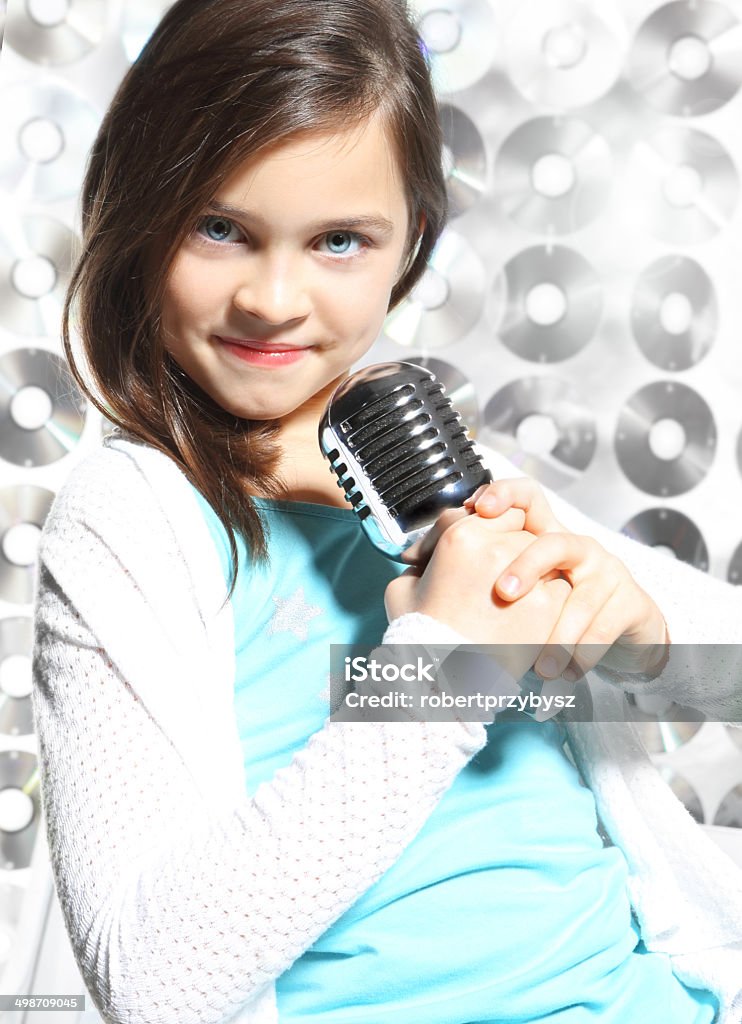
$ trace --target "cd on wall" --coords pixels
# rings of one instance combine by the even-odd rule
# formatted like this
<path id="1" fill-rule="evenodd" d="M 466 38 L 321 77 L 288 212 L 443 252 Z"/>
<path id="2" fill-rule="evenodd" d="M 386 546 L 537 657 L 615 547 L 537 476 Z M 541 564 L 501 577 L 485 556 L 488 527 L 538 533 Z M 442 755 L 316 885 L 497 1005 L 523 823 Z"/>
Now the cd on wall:
<path id="1" fill-rule="evenodd" d="M 93 107 L 62 83 L 51 85 L 40 83 L 18 85 L 4 89 L 3 103 L 0 109 L 0 136 L 3 140 L 3 150 L 0 156 L 0 186 L 8 192 L 19 190 L 24 197 L 48 202 L 76 195 L 79 190 L 87 156 L 98 129 L 99 119 Z"/>
<path id="2" fill-rule="evenodd" d="M 66 290 L 78 249 L 77 239 L 73 232 L 58 220 L 41 214 L 27 214 L 4 224 L 0 236 L 0 325 L 10 332 L 38 336 L 58 336 L 60 327 L 60 319 Z"/>
<path id="3" fill-rule="evenodd" d="M 577 251 L 561 246 L 535 246 L 520 252 L 509 261 L 495 279 L 487 301 L 488 317 L 496 333 L 506 347 L 519 357 L 533 362 L 552 363 L 567 359 L 585 347 L 595 334 L 602 315 L 603 303 L 603 288 L 598 276 L 588 262 Z"/>
<path id="4" fill-rule="evenodd" d="M 708 571 L 709 565 L 709 555 L 707 546 L 699 529 L 690 518 L 678 510 L 667 508 L 653 508 L 644 510 L 633 517 L 622 527 L 622 533 L 650 547 L 662 549 L 672 556 L 701 570 Z"/>
<path id="5" fill-rule="evenodd" d="M 384 332 L 387 337 L 403 346 L 419 345 L 424 351 L 444 348 L 462 339 L 477 322 L 483 309 L 485 292 L 485 269 L 476 252 L 461 235 L 447 229 L 441 237 L 428 263 L 428 268 L 410 295 L 388 314 L 384 324 Z"/>
<path id="6" fill-rule="evenodd" d="M 41 530 L 54 498 L 53 492 L 35 485 L 19 485 L 12 487 L 0 488 L 0 599 L 11 603 L 26 604 L 32 603 L 37 572 L 38 546 Z"/>
<path id="7" fill-rule="evenodd" d="M 661 6 L 646 19 L 637 32 L 628 63 L 628 78 L 637 93 L 664 115 L 692 117 L 705 115 L 727 103 L 738 91 L 742 82 L 742 32 L 740 24 L 726 4 L 701 0 L 680 0 Z"/>
<path id="8" fill-rule="evenodd" d="M 618 78 L 624 61 L 625 44 L 621 34 L 600 17 L 599 5 L 571 0 L 551 0 L 547 5 L 540 0 L 528 0 L 519 4 L 509 21 L 504 43 L 507 69 L 511 81 L 527 100 L 535 105 L 561 109 L 585 106 L 607 93 Z"/>
<path id="9" fill-rule="evenodd" d="M 479 429 L 480 413 L 476 394 L 472 382 L 455 366 L 450 363 L 437 358 L 413 353 L 406 357 L 407 361 L 423 367 L 431 372 L 443 386 L 445 392 L 455 409 L 460 413 L 462 421 L 466 426 L 471 437 L 476 437 Z"/>
<path id="10" fill-rule="evenodd" d="M 735 549 L 730 560 L 727 573 L 727 581 L 735 585 L 742 584 L 742 542 L 740 542 Z"/>
<path id="11" fill-rule="evenodd" d="M 493 40 L 497 40 L 497 31 L 492 10 L 486 0 L 413 0 L 412 7 L 417 29 L 430 65 L 434 86 L 438 94 L 450 93 L 469 87 L 485 75 L 494 61 Z"/>
<path id="12" fill-rule="evenodd" d="M 619 413 L 614 442 L 617 459 L 626 477 L 637 487 L 647 493 L 664 497 L 682 494 L 693 488 L 706 476 L 714 457 L 717 438 L 715 422 L 710 408 L 696 391 L 681 383 L 657 381 L 638 390 L 624 405 Z"/>
<path id="13" fill-rule="evenodd" d="M 36 756 L 28 751 L 18 750 L 0 750 L 0 870 L 19 870 L 28 867 L 31 862 L 41 811 L 39 791 L 39 776 Z"/>
<path id="14" fill-rule="evenodd" d="M 84 427 L 86 404 L 63 359 L 52 352 L 33 348 L 21 348 L 0 355 L 0 458 L 17 465 L 31 467 L 47 465 L 62 458 L 77 445 Z"/>
<path id="15" fill-rule="evenodd" d="M 731 789 L 723 798 L 716 812 L 713 823 L 715 825 L 737 828 L 742 828 L 742 784 L 738 784 Z"/>
<path id="16" fill-rule="evenodd" d="M 519 126 L 504 141 L 495 159 L 494 190 L 504 213 L 522 228 L 540 234 L 549 233 L 566 234 L 583 228 L 601 214 L 608 204 L 612 190 L 613 162 L 608 143 L 587 122 L 573 117 L 536 117 Z"/>
<path id="17" fill-rule="evenodd" d="M 5 27 L 5 43 L 23 57 L 40 65 L 65 65 L 83 58 L 100 44 L 104 36 L 106 23 L 107 5 L 99 0 L 65 0 L 64 5 L 36 3 L 27 1 L 13 4 L 7 12 Z"/>
<path id="18" fill-rule="evenodd" d="M 643 271 L 638 280 L 634 293 L 631 312 L 631 326 L 638 345 L 647 359 L 664 370 L 681 371 L 697 365 L 709 351 L 717 334 L 719 317 L 715 289 L 709 276 L 697 262 L 685 256 L 669 255 L 658 259 Z"/>
<path id="19" fill-rule="evenodd" d="M 486 189 L 487 169 L 487 157 L 484 140 L 474 122 L 458 107 L 448 104 L 440 104 L 440 118 L 444 141 L 443 158 L 451 219 L 460 216 L 476 204 Z"/>
<path id="20" fill-rule="evenodd" d="M 739 199 L 739 178 L 732 159 L 720 142 L 707 133 L 683 127 L 672 126 L 661 128 L 635 144 L 629 161 L 628 180 L 631 217 L 658 239 L 673 245 L 696 244 L 713 238 L 732 218 Z"/>
<path id="21" fill-rule="evenodd" d="M 588 467 L 594 455 L 596 446 L 596 431 L 593 416 L 584 406 L 571 386 L 557 377 L 535 376 L 510 382 L 493 395 L 485 406 L 481 440 L 508 457 L 513 464 L 548 487 L 559 490 L 576 481 Z"/>
<path id="22" fill-rule="evenodd" d="M 31 666 L 31 656 L 33 641 L 33 620 L 29 617 L 0 618 L 0 734 L 17 736 L 33 734 L 34 730 L 31 696 L 32 685 Z"/>

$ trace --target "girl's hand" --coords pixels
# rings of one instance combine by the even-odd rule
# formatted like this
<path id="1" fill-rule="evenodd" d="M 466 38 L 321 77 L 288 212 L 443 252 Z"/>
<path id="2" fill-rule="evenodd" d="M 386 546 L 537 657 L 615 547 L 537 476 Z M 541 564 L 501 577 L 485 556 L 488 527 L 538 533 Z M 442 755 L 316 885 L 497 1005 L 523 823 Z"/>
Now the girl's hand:
<path id="1" fill-rule="evenodd" d="M 521 600 L 544 575 L 558 571 L 570 582 L 572 589 L 535 668 L 546 679 L 563 676 L 570 683 L 599 662 L 612 669 L 630 672 L 651 672 L 660 664 L 670 641 L 661 611 L 647 593 L 639 587 L 623 563 L 592 538 L 571 533 L 555 518 L 539 485 L 526 477 L 493 482 L 477 491 L 463 504 L 483 517 L 497 517 L 514 509 L 521 510 L 525 516 L 524 528 L 537 536 L 537 540 L 523 549 L 498 576 L 495 585 L 496 593 L 505 602 Z"/>
<path id="2" fill-rule="evenodd" d="M 421 612 L 447 624 L 475 644 L 500 645 L 496 658 L 516 680 L 529 670 L 552 632 L 571 587 L 557 573 L 545 573 L 545 579 L 538 579 L 522 600 L 516 602 L 502 601 L 493 590 L 494 579 L 528 546 L 536 542 L 534 536 L 522 529 L 523 515 L 515 509 L 510 521 L 516 525 L 514 530 L 502 531 L 505 516 L 500 520 L 486 519 L 461 508 L 445 511 L 439 518 L 449 525 L 443 530 L 424 570 L 417 564 L 389 582 L 385 592 L 385 607 L 389 621 L 407 612 Z"/>

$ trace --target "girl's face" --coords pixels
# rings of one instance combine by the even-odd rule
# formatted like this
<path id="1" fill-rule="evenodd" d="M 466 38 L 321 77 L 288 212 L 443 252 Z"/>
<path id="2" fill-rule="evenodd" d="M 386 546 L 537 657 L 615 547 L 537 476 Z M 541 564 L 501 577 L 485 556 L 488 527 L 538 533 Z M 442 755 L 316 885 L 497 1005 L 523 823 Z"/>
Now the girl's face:
<path id="1" fill-rule="evenodd" d="M 360 127 L 332 133 L 314 133 L 277 145 L 251 159 L 224 183 L 177 255 L 167 283 L 163 309 L 164 344 L 183 370 L 221 406 L 238 416 L 256 420 L 282 419 L 282 425 L 314 429 L 332 390 L 377 338 L 388 309 L 390 294 L 405 262 L 409 210 L 392 148 L 380 119 L 373 117 Z"/>

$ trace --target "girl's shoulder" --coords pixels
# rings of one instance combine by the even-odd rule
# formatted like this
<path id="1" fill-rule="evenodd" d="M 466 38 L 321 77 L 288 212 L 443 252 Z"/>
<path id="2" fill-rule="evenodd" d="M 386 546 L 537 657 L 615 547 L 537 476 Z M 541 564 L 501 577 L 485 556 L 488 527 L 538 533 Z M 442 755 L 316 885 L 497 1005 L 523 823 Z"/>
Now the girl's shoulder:
<path id="1" fill-rule="evenodd" d="M 47 566 L 62 586 L 77 593 L 87 577 L 101 595 L 111 580 L 119 587 L 124 579 L 148 606 L 165 608 L 186 600 L 192 603 L 203 617 L 215 615 L 224 598 L 223 574 L 218 555 L 192 485 L 175 461 L 159 450 L 132 437 L 117 432 L 105 438 L 103 444 L 76 463 L 55 496 L 44 523 L 39 546 L 39 561 Z"/>
<path id="2" fill-rule="evenodd" d="M 139 524 L 155 530 L 163 516 L 167 518 L 167 505 L 180 499 L 190 486 L 176 463 L 162 452 L 128 435 L 117 432 L 105 437 L 101 444 L 76 462 L 55 495 L 44 525 L 45 533 L 63 521 L 74 522 L 96 528 Z M 153 481 L 158 481 L 160 486 L 153 486 Z"/>

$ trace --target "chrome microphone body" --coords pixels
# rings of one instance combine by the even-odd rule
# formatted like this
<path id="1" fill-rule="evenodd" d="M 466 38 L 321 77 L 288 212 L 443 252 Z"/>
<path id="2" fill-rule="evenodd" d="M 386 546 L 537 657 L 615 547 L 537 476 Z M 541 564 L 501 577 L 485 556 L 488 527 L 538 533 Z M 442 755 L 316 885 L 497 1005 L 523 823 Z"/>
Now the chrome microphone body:
<path id="1" fill-rule="evenodd" d="M 333 392 L 319 425 L 319 444 L 372 544 L 387 557 L 398 562 L 402 553 L 428 531 L 443 510 L 461 505 L 480 486 L 493 480 L 490 472 L 484 467 L 465 426 L 437 378 L 428 369 L 409 362 L 388 362 L 371 365 L 349 376 Z"/>

